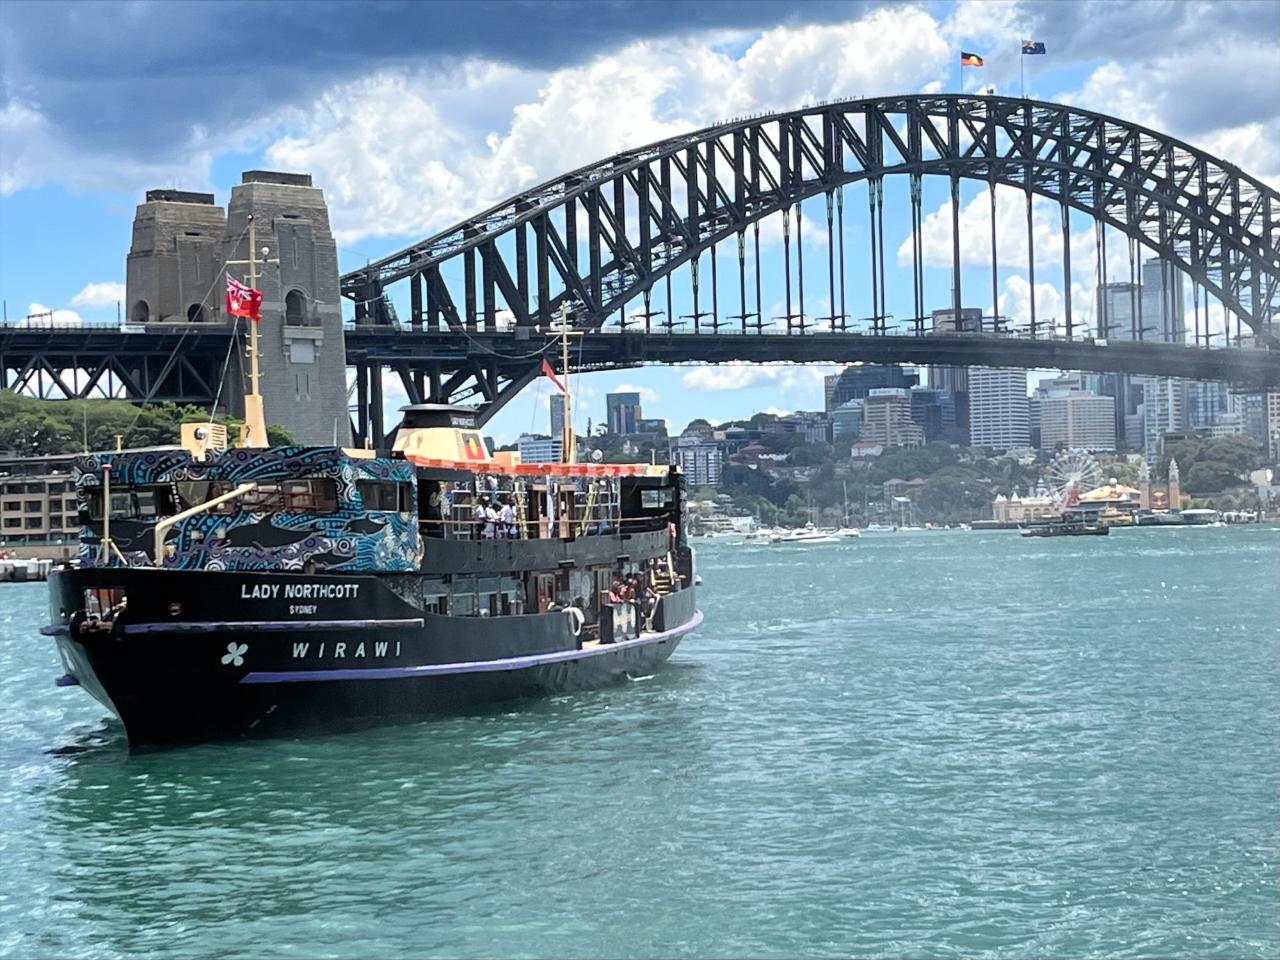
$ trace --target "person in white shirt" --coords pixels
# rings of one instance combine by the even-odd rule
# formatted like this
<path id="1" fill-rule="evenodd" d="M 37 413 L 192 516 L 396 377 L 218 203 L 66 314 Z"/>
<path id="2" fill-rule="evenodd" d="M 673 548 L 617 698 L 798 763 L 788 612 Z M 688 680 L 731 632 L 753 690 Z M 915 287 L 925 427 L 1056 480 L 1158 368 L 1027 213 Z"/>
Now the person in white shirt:
<path id="1" fill-rule="evenodd" d="M 484 531 L 483 535 L 485 539 L 494 539 L 498 534 L 499 516 L 499 510 L 490 502 L 485 509 L 485 518 Z"/>
<path id="2" fill-rule="evenodd" d="M 499 515 L 501 534 L 504 538 L 517 538 L 516 519 L 516 513 L 509 497 L 504 499 Z"/>

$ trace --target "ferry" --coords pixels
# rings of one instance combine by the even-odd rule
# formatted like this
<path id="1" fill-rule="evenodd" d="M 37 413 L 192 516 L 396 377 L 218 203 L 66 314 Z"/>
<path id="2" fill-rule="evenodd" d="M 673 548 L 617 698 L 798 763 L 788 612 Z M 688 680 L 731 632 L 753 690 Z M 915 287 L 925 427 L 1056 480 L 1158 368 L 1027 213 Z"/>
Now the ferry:
<path id="1" fill-rule="evenodd" d="M 516 454 L 491 454 L 477 431 L 475 410 L 445 405 L 407 406 L 390 450 L 253 445 L 265 435 L 255 355 L 243 445 L 227 448 L 225 427 L 184 424 L 182 446 L 79 457 L 73 472 L 82 527 L 77 565 L 54 570 L 49 577 L 49 621 L 42 632 L 54 638 L 65 670 L 59 686 L 80 686 L 120 719 L 132 747 L 411 719 L 501 701 L 582 690 L 652 675 L 700 623 L 682 477 L 676 466 L 575 464 L 571 428 L 566 426 L 567 463 L 520 463 Z"/>
<path id="2" fill-rule="evenodd" d="M 1087 522 L 1081 519 L 1059 518 L 1033 522 L 1018 527 L 1020 534 L 1025 537 L 1093 536 L 1105 536 L 1110 534 L 1110 527 L 1104 524 Z"/>

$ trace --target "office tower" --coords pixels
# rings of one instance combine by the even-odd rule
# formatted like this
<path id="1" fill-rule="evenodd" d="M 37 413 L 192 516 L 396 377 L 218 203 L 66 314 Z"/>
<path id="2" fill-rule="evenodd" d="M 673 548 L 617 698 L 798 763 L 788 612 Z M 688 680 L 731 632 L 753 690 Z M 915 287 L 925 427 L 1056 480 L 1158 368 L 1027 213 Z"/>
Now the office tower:
<path id="1" fill-rule="evenodd" d="M 1186 334 L 1184 294 L 1182 273 L 1174 265 L 1154 257 L 1143 264 L 1141 314 L 1145 334 L 1142 339 L 1152 339 L 1164 342 L 1184 343 Z"/>
<path id="2" fill-rule="evenodd" d="M 847 367 L 833 378 L 829 390 L 825 391 L 827 404 L 825 412 L 829 413 L 851 399 L 865 399 L 872 390 L 892 388 L 906 390 L 915 385 L 919 379 L 916 373 L 898 365 L 858 364 Z"/>
<path id="3" fill-rule="evenodd" d="M 1187 416 L 1189 405 L 1189 381 L 1171 378 L 1144 378 L 1143 424 L 1144 458 L 1150 467 L 1155 467 L 1160 458 L 1164 434 L 1171 432 L 1179 432 L 1187 429 Z"/>
<path id="4" fill-rule="evenodd" d="M 872 390 L 863 400 L 863 422 L 861 439 L 877 443 L 886 447 L 893 446 L 918 447 L 924 443 L 924 430 L 911 419 L 911 399 L 909 390 L 898 388 L 878 388 Z"/>
<path id="5" fill-rule="evenodd" d="M 611 393 L 606 395 L 607 411 L 607 425 L 609 433 L 622 435 L 635 433 L 637 420 L 641 419 L 640 393 L 626 392 L 628 393 Z"/>
<path id="6" fill-rule="evenodd" d="M 830 414 L 833 426 L 833 438 L 839 440 L 857 440 L 862 433 L 864 400 L 852 399 L 833 410 Z"/>
<path id="7" fill-rule="evenodd" d="M 1042 448 L 1051 449 L 1061 444 L 1070 449 L 1084 449 L 1094 451 L 1113 451 L 1116 445 L 1114 407 L 1114 398 L 1078 392 L 1039 397 L 1040 440 Z"/>
<path id="8" fill-rule="evenodd" d="M 942 440 L 946 434 L 956 426 L 956 415 L 954 399 L 947 390 L 917 386 L 910 389 L 911 417 L 922 428 L 926 442 Z"/>
<path id="9" fill-rule="evenodd" d="M 959 427 L 968 429 L 969 403 L 968 367 L 960 366 L 928 367 L 928 386 L 933 389 L 946 390 L 954 400 L 956 423 Z M 956 323 L 954 308 L 937 309 L 932 312 L 932 334 L 982 333 L 982 312 L 980 308 L 961 307 L 960 320 Z"/>
<path id="10" fill-rule="evenodd" d="M 969 373 L 969 429 L 971 446 L 1002 450 L 1028 446 L 1030 441 L 1026 370 L 1022 369 L 975 367 Z"/>
<path id="11" fill-rule="evenodd" d="M 557 393 L 550 396 L 550 434 L 553 438 L 563 437 L 565 424 L 565 398 L 563 394 Z"/>

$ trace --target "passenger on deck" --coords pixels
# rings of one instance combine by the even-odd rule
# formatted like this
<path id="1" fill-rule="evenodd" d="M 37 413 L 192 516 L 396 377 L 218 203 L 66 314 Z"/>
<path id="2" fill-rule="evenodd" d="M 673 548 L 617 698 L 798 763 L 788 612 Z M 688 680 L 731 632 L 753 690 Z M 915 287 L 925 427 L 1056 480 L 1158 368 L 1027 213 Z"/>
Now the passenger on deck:
<path id="1" fill-rule="evenodd" d="M 608 593 L 608 601 L 612 604 L 617 604 L 622 602 L 622 589 L 623 585 L 621 580 L 615 577 L 612 582 L 611 587 Z"/>
<path id="2" fill-rule="evenodd" d="M 516 513 L 510 496 L 504 496 L 499 516 L 501 533 L 502 537 L 512 539 L 518 536 L 516 521 Z"/>
<path id="3" fill-rule="evenodd" d="M 496 532 L 496 526 L 497 512 L 493 507 L 487 494 L 482 494 L 476 509 L 476 517 L 479 534 L 485 539 L 494 539 Z"/>

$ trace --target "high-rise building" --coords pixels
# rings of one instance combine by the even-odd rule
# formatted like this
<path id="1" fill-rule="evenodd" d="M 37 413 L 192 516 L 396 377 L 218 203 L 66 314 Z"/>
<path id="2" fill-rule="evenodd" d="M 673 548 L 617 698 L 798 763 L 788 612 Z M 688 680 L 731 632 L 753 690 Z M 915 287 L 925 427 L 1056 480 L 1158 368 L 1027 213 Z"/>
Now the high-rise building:
<path id="1" fill-rule="evenodd" d="M 933 389 L 946 390 L 954 401 L 956 424 L 962 428 L 968 428 L 969 383 L 968 368 L 960 366 L 941 367 L 929 367 L 928 372 L 928 386 Z M 982 333 L 982 312 L 980 308 L 962 307 L 958 323 L 952 307 L 932 311 L 932 334 Z"/>
<path id="2" fill-rule="evenodd" d="M 1186 331 L 1184 293 L 1181 271 L 1174 265 L 1158 258 L 1153 258 L 1143 264 L 1141 312 L 1142 322 L 1145 332 L 1142 339 L 1182 343 L 1185 339 Z"/>
<path id="3" fill-rule="evenodd" d="M 635 433 L 637 420 L 642 418 L 639 393 L 627 392 L 625 393 L 610 393 L 606 395 L 607 411 L 607 425 L 609 433 L 622 435 Z"/>
<path id="4" fill-rule="evenodd" d="M 871 390 L 863 402 L 863 422 L 861 439 L 885 446 L 919 447 L 924 443 L 924 431 L 911 417 L 911 400 L 909 390 L 898 388 L 879 388 Z"/>
<path id="5" fill-rule="evenodd" d="M 718 443 L 708 442 L 697 436 L 682 436 L 677 442 L 677 462 L 689 485 L 694 486 L 716 486 L 720 483 L 722 462 L 722 451 Z"/>
<path id="6" fill-rule="evenodd" d="M 1137 323 L 1138 305 L 1142 289 L 1141 284 L 1124 282 L 1111 282 L 1097 286 L 1097 297 L 1098 337 L 1111 340 L 1132 341 L 1137 339 Z"/>
<path id="7" fill-rule="evenodd" d="M 561 462 L 563 458 L 563 441 L 561 437 L 542 437 L 526 434 L 517 438 L 517 448 L 522 462 L 531 463 L 545 462 L 556 463 Z"/>
<path id="8" fill-rule="evenodd" d="M 1187 418 L 1189 403 L 1189 381 L 1172 378 L 1144 378 L 1142 383 L 1144 392 L 1143 415 L 1144 458 L 1150 467 L 1155 467 L 1160 459 L 1164 435 L 1168 433 L 1185 431 L 1188 427 Z"/>
<path id="9" fill-rule="evenodd" d="M 562 438 L 564 434 L 565 422 L 565 397 L 561 392 L 550 395 L 550 435 L 554 438 Z"/>
<path id="10" fill-rule="evenodd" d="M 1068 448 L 1095 451 L 1114 451 L 1116 443 L 1115 434 L 1114 399 L 1081 392 L 1039 398 L 1041 447 L 1051 449 L 1061 444 Z"/>
<path id="11" fill-rule="evenodd" d="M 1227 383 L 1208 381 L 1190 383 L 1190 405 L 1188 413 L 1188 426 L 1193 429 L 1206 429 L 1216 425 L 1223 416 L 1227 414 L 1230 408 L 1230 395 Z"/>
<path id="12" fill-rule="evenodd" d="M 910 389 L 911 413 L 912 419 L 922 428 L 926 442 L 941 440 L 956 426 L 956 413 L 954 400 L 949 391 L 927 387 L 917 386 Z"/>
<path id="13" fill-rule="evenodd" d="M 1266 419 L 1266 442 L 1263 446 L 1263 451 L 1266 458 L 1272 462 L 1280 461 L 1280 391 L 1271 391 L 1263 395 L 1264 407 Z"/>
<path id="14" fill-rule="evenodd" d="M 833 437 L 838 440 L 857 440 L 862 433 L 864 400 L 852 399 L 832 410 L 830 414 L 833 426 Z"/>
<path id="15" fill-rule="evenodd" d="M 1020 369 L 980 367 L 972 367 L 969 376 L 970 444 L 975 447 L 984 447 L 1000 450 L 1029 446 L 1030 440 L 1026 370 Z"/>
<path id="16" fill-rule="evenodd" d="M 825 378 L 824 389 L 827 413 L 852 399 L 865 399 L 872 390 L 892 388 L 906 390 L 917 384 L 918 374 L 899 365 L 857 364 L 846 367 L 840 374 Z"/>

